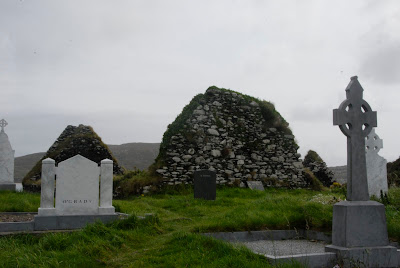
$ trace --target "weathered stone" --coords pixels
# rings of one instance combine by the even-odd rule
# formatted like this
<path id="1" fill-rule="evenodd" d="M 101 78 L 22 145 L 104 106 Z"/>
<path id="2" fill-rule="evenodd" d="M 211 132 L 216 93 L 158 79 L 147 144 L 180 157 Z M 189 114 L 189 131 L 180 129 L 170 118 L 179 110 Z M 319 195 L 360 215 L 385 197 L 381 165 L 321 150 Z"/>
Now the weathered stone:
<path id="1" fill-rule="evenodd" d="M 205 113 L 205 111 L 201 109 L 197 110 L 196 110 L 192 113 L 195 115 L 204 115 Z"/>
<path id="2" fill-rule="evenodd" d="M 212 104 L 215 106 L 219 107 L 223 105 L 219 102 L 217 100 L 216 102 L 215 100 Z"/>
<path id="3" fill-rule="evenodd" d="M 253 101 L 249 104 L 254 107 L 259 107 L 259 104 L 257 102 Z"/>
<path id="4" fill-rule="evenodd" d="M 164 169 L 157 169 L 156 172 L 160 174 L 162 174 L 168 171 Z"/>
<path id="5" fill-rule="evenodd" d="M 179 162 L 182 160 L 178 157 L 173 157 L 172 159 L 174 160 L 172 161 Z"/>
<path id="6" fill-rule="evenodd" d="M 181 158 L 183 158 L 183 160 L 187 161 L 191 159 L 192 157 L 192 155 L 185 155 Z"/>
<path id="7" fill-rule="evenodd" d="M 219 136 L 220 135 L 218 131 L 215 129 L 209 129 L 207 130 L 208 134 L 215 136 Z"/>
<path id="8" fill-rule="evenodd" d="M 264 191 L 264 188 L 262 182 L 258 181 L 247 181 L 247 183 L 248 187 L 252 190 L 255 190 Z"/>
<path id="9" fill-rule="evenodd" d="M 215 157 L 220 157 L 221 155 L 221 151 L 219 150 L 212 150 L 211 153 L 212 156 Z"/>
<path id="10" fill-rule="evenodd" d="M 198 156 L 195 160 L 196 165 L 197 164 L 201 164 L 205 163 L 205 158 L 201 156 L 199 158 Z"/>
<path id="11" fill-rule="evenodd" d="M 294 162 L 292 163 L 295 168 L 300 168 L 298 169 L 303 168 L 303 163 L 301 162 Z"/>

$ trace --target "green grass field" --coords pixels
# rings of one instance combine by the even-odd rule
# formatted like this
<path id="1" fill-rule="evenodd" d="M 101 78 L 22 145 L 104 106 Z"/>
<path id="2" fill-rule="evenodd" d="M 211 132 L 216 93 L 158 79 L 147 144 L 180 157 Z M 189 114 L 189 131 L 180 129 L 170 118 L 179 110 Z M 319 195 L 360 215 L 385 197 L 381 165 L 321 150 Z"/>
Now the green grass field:
<path id="1" fill-rule="evenodd" d="M 114 200 L 113 204 L 119 211 L 134 215 L 125 220 L 106 225 L 100 223 L 89 226 L 82 230 L 68 233 L 23 234 L 0 237 L 0 267 L 271 267 L 264 257 L 254 254 L 245 248 L 231 245 L 199 234 L 205 232 L 281 229 L 310 229 L 330 232 L 332 217 L 332 204 L 339 199 L 344 199 L 343 195 L 329 191 L 319 192 L 307 190 L 288 190 L 268 189 L 264 192 L 252 191 L 248 189 L 232 188 L 218 188 L 216 201 L 193 200 L 193 190 L 187 187 L 149 196 L 141 196 L 123 200 Z M 0 192 L 1 211 L 37 211 L 40 201 L 40 194 Z M 389 235 L 393 241 L 400 239 L 400 224 L 398 212 L 400 204 L 400 189 L 392 189 L 388 197 L 387 214 Z M 145 214 L 154 212 L 155 216 L 139 221 L 136 216 Z"/>

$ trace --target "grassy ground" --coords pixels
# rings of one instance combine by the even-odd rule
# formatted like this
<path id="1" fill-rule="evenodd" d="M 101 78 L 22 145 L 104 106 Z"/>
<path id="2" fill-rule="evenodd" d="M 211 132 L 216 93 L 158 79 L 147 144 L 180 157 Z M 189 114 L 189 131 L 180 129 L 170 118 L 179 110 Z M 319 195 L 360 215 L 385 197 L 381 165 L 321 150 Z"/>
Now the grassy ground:
<path id="1" fill-rule="evenodd" d="M 308 229 L 330 231 L 332 218 L 332 203 L 337 199 L 343 199 L 342 195 L 337 193 L 300 190 L 283 190 L 269 189 L 264 192 L 260 192 L 236 188 L 218 188 L 216 201 L 193 200 L 193 190 L 182 187 L 179 191 L 167 191 L 161 194 L 135 197 L 128 200 L 114 200 L 113 203 L 119 211 L 141 216 L 146 213 L 155 213 L 155 217 L 140 221 L 134 216 L 118 223 L 108 225 L 98 224 L 89 226 L 82 230 L 70 233 L 51 233 L 39 235 L 13 235 L 0 238 L 0 267 L 148 267 L 270 267 L 264 258 L 255 254 L 244 248 L 238 247 L 210 238 L 201 236 L 201 232 L 281 229 Z M 40 195 L 36 194 L 1 192 L 0 197 L 1 211 L 36 211 L 39 205 Z M 389 195 L 387 209 L 389 235 L 396 240 L 400 237 L 400 224 L 398 213 L 400 202 L 400 191 L 394 188 Z"/>

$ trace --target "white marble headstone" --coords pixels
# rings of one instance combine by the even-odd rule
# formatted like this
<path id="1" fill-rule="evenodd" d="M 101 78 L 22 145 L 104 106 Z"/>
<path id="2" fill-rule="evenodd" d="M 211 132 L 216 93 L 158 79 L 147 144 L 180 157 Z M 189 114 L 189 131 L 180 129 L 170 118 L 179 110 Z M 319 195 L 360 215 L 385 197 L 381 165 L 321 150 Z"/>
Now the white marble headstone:
<path id="1" fill-rule="evenodd" d="M 41 194 L 41 204 L 38 213 L 39 216 L 66 215 L 109 215 L 115 213 L 115 209 L 112 205 L 112 194 L 113 174 L 112 170 L 113 164 L 112 160 L 105 159 L 101 161 L 101 168 L 94 162 L 80 155 L 77 155 L 58 164 L 58 167 L 55 166 L 55 161 L 49 158 L 42 161 Z M 54 187 L 56 199 L 54 207 Z"/>
<path id="2" fill-rule="evenodd" d="M 0 184 L 5 184 L 14 183 L 14 155 L 15 151 L 12 148 L 7 135 L 4 131 L 4 127 L 8 124 L 7 123 L 3 118 L 0 122 L 1 131 L 0 132 Z"/>
<path id="3" fill-rule="evenodd" d="M 56 204 L 55 206 L 57 215 L 83 215 L 98 214 L 99 202 L 99 168 L 96 163 L 80 155 L 77 155 L 59 163 L 57 170 L 56 191 Z"/>
<path id="4" fill-rule="evenodd" d="M 366 138 L 365 145 L 366 143 L 366 165 L 367 169 L 368 189 L 370 196 L 375 195 L 376 197 L 380 197 L 380 192 L 386 193 L 388 192 L 387 173 L 387 163 L 386 159 L 378 155 L 379 150 L 383 147 L 383 142 L 375 132 L 375 127 Z"/>

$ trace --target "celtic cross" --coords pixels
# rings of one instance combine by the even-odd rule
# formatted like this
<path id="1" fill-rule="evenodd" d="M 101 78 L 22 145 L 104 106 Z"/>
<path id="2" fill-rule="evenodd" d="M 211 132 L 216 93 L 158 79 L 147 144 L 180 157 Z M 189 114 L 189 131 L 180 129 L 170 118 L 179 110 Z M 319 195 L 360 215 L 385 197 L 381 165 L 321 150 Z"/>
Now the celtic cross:
<path id="1" fill-rule="evenodd" d="M 338 125 L 340 129 L 347 138 L 347 200 L 352 201 L 365 201 L 369 200 L 365 151 L 365 137 L 369 134 L 373 127 L 377 127 L 377 113 L 373 111 L 368 103 L 363 98 L 363 89 L 357 79 L 357 76 L 352 77 L 350 82 L 346 89 L 346 99 L 340 104 L 339 109 L 333 109 L 333 124 Z"/>
<path id="2" fill-rule="evenodd" d="M 1 120 L 0 121 L 1 132 L 4 132 L 4 127 L 5 127 L 9 124 L 6 122 L 7 121 L 3 119 Z"/>
<path id="3" fill-rule="evenodd" d="M 375 128 L 373 128 L 366 138 L 366 151 L 376 154 L 380 151 L 379 150 L 383 148 L 383 140 L 379 138 L 379 137 L 375 132 Z"/>

